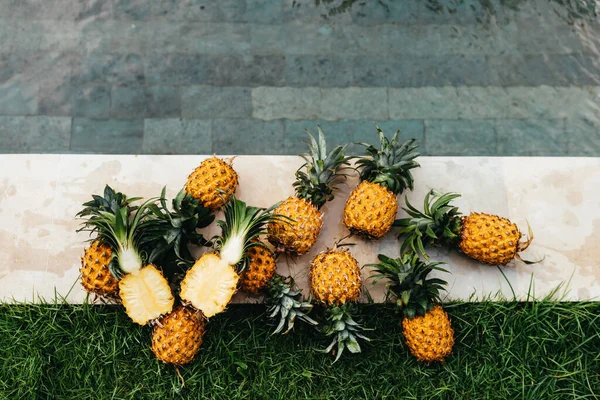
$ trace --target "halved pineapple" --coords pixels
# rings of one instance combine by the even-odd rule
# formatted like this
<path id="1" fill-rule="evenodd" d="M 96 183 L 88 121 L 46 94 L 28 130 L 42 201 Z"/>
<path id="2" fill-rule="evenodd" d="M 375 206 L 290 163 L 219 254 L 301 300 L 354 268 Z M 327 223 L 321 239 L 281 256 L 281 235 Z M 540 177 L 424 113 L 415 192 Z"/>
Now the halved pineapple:
<path id="1" fill-rule="evenodd" d="M 137 272 L 125 275 L 119 282 L 119 294 L 128 315 L 133 321 L 141 325 L 145 325 L 149 321 L 168 313 L 172 310 L 174 303 L 174 299 L 169 284 L 160 271 L 153 265 L 147 265 Z"/>

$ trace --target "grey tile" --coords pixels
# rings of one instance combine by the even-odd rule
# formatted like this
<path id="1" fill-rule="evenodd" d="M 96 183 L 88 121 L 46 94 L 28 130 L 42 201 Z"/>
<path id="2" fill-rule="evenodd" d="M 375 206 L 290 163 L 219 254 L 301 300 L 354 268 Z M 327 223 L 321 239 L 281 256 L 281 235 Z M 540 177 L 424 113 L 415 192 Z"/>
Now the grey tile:
<path id="1" fill-rule="evenodd" d="M 332 54 L 336 51 L 332 46 L 336 39 L 336 30 L 332 25 L 324 23 L 316 24 L 308 23 L 300 21 L 288 22 L 281 30 L 279 39 L 282 43 L 282 48 L 285 54 L 299 54 L 316 55 L 314 54 L 328 55 Z"/>
<path id="2" fill-rule="evenodd" d="M 77 51 L 87 54 L 96 53 L 107 54 L 141 54 L 145 47 L 147 39 L 144 35 L 146 26 L 153 26 L 155 22 L 136 22 L 116 20 L 92 20 L 84 24 L 79 22 L 79 34 L 77 38 Z"/>
<path id="3" fill-rule="evenodd" d="M 480 55 L 443 55 L 445 56 L 425 57 L 421 57 L 415 60 L 415 67 L 419 68 L 423 71 L 422 86 L 444 86 L 448 85 L 457 86 L 461 85 L 470 86 L 489 86 L 494 82 L 490 74 L 490 67 L 486 56 Z"/>
<path id="4" fill-rule="evenodd" d="M 164 19 L 181 21 L 181 20 L 204 21 L 241 21 L 245 20 L 246 10 L 246 0 L 222 0 L 218 1 L 208 0 L 189 0 L 185 1 L 177 0 L 152 0 L 151 12 L 153 17 Z"/>
<path id="5" fill-rule="evenodd" d="M 74 87 L 68 83 L 48 85 L 41 87 L 39 93 L 39 106 L 38 113 L 41 115 L 64 116 L 72 116 L 72 109 L 74 101 L 74 95 L 75 91 Z"/>
<path id="6" fill-rule="evenodd" d="M 17 82 L 8 82 L 0 84 L 0 115 L 32 115 L 37 113 L 38 109 L 39 89 L 39 85 Z"/>
<path id="7" fill-rule="evenodd" d="M 321 101 L 321 89 L 313 87 L 307 88 L 298 88 L 284 87 L 280 88 L 266 87 L 260 87 L 252 89 L 253 117 L 258 119 L 269 120 L 284 118 L 293 119 L 315 119 L 320 117 L 321 111 L 320 107 Z"/>
<path id="8" fill-rule="evenodd" d="M 384 23 L 405 22 L 414 22 L 423 11 L 422 2 L 418 1 L 372 1 L 370 2 L 355 2 L 349 11 L 352 16 L 353 22 L 363 25 L 375 25 Z"/>
<path id="9" fill-rule="evenodd" d="M 388 119 L 387 92 L 386 88 L 331 88 L 331 89 L 321 89 L 321 117 L 324 119 L 336 120 L 337 119 L 366 119 L 383 120 Z"/>
<path id="10" fill-rule="evenodd" d="M 496 121 L 496 126 L 498 145 L 498 154 L 502 156 L 558 156 L 567 154 L 567 138 L 564 128 L 564 120 L 539 120 L 500 120 Z"/>
<path id="11" fill-rule="evenodd" d="M 285 61 L 283 56 L 277 55 L 253 56 L 226 55 L 224 56 L 212 56 L 210 59 L 210 79 L 207 83 L 218 86 L 281 86 L 285 83 L 284 76 L 284 71 Z"/>
<path id="12" fill-rule="evenodd" d="M 26 24 L 25 24 L 18 20 L 6 20 L 2 22 L 5 26 L 2 30 L 5 42 L 2 46 L 8 46 L 12 52 L 31 52 L 40 51 L 40 47 L 43 37 L 43 27 L 40 21 L 30 21 Z"/>
<path id="13" fill-rule="evenodd" d="M 92 18 L 109 18 L 112 14 L 112 8 L 113 2 L 105 0 L 87 0 L 83 1 L 63 0 L 46 0 L 42 1 L 28 0 L 7 0 L 2 4 L 6 4 L 1 8 L 3 18 L 11 18 L 25 20 L 80 20 Z"/>
<path id="14" fill-rule="evenodd" d="M 236 154 L 243 155 L 271 155 L 282 154 L 284 151 L 283 139 L 284 135 L 283 121 L 271 121 L 267 122 L 250 119 L 213 119 L 212 132 L 213 152 L 217 154 L 228 155 Z"/>
<path id="15" fill-rule="evenodd" d="M 209 84 L 212 79 L 212 64 L 213 56 L 207 55 L 197 55 L 175 54 L 164 55 L 160 54 L 153 54 L 144 58 L 144 63 L 145 77 L 147 82 L 152 84 L 175 85 Z"/>
<path id="16" fill-rule="evenodd" d="M 14 53 L 0 56 L 0 83 L 9 81 L 13 83 L 18 82 L 43 85 L 60 85 L 64 83 L 69 83 L 71 76 L 71 72 L 73 61 L 72 53 L 40 52 L 28 53 Z"/>
<path id="17" fill-rule="evenodd" d="M 5 54 L 0 54 L 0 83 L 3 83 L 9 81 L 13 82 L 26 80 L 27 78 L 23 77 L 22 72 L 27 66 L 27 62 L 26 58 L 17 54 L 13 53 L 7 53 Z"/>
<path id="18" fill-rule="evenodd" d="M 286 22 L 300 22 L 304 23 L 311 22 L 321 23 L 327 21 L 328 9 L 318 2 L 316 2 L 309 0 L 284 0 L 280 2 L 282 5 L 282 19 Z M 349 21 L 351 18 L 345 18 Z"/>
<path id="19" fill-rule="evenodd" d="M 142 119 L 130 120 L 113 120 L 81 118 L 73 118 L 71 145 L 70 149 L 75 152 L 90 153 L 123 154 L 137 154 L 141 151 L 143 134 L 144 122 Z"/>
<path id="20" fill-rule="evenodd" d="M 39 107 L 39 114 L 46 115 L 75 116 L 82 116 L 98 118 L 107 118 L 110 114 L 110 87 L 102 85 L 94 85 L 74 86 L 67 83 L 58 85 L 47 85 L 40 88 Z"/>
<path id="21" fill-rule="evenodd" d="M 59 153 L 68 151 L 71 131 L 71 118 L 38 116 L 32 117 L 20 117 L 0 116 L 0 152 L 7 153 L 31 153 L 35 152 L 46 153 Z"/>
<path id="22" fill-rule="evenodd" d="M 354 81 L 351 60 L 345 57 L 325 56 L 317 56 L 308 55 L 304 56 L 286 56 L 285 77 L 286 85 L 302 87 L 310 86 L 325 87 L 345 87 L 352 86 Z"/>
<path id="23" fill-rule="evenodd" d="M 246 0 L 246 10 L 244 19 L 249 22 L 253 23 L 270 24 L 276 24 L 281 22 L 283 17 L 282 11 L 283 9 L 281 2 L 269 0 Z"/>
<path id="24" fill-rule="evenodd" d="M 572 156 L 577 156 L 600 157 L 600 124 L 597 120 L 581 119 L 566 119 L 566 133 L 568 137 L 568 154 Z"/>
<path id="25" fill-rule="evenodd" d="M 250 88 L 236 87 L 196 86 L 182 88 L 182 116 L 187 119 L 200 118 L 233 117 L 239 117 L 243 118 L 252 116 L 252 97 Z"/>
<path id="26" fill-rule="evenodd" d="M 145 51 L 159 53 L 219 54 L 233 54 L 244 53 L 250 49 L 250 27 L 245 23 L 215 22 L 208 22 L 202 23 L 190 22 L 154 21 L 143 25 L 143 31 Z"/>
<path id="27" fill-rule="evenodd" d="M 57 52 L 71 52 L 76 51 L 81 33 L 81 28 L 75 21 L 63 21 L 59 22 L 51 20 L 39 21 L 40 26 L 41 36 L 39 47 L 40 51 Z"/>
<path id="28" fill-rule="evenodd" d="M 90 53 L 77 58 L 74 63 L 71 81 L 75 84 L 98 83 L 123 84 L 137 84 L 145 82 L 143 59 L 139 54 L 108 54 Z"/>
<path id="29" fill-rule="evenodd" d="M 147 154 L 208 154 L 212 153 L 212 141 L 211 120 L 193 120 L 171 119 L 146 119 L 144 122 L 143 152 Z"/>
<path id="30" fill-rule="evenodd" d="M 149 19 L 152 15 L 152 1 L 144 0 L 113 0 L 113 19 L 138 20 L 142 20 Z"/>
<path id="31" fill-rule="evenodd" d="M 117 86 L 112 88 L 111 93 L 111 116 L 119 118 L 170 117 L 179 117 L 181 114 L 181 97 L 179 88 L 170 86 L 127 86 L 125 87 Z"/>
<path id="32" fill-rule="evenodd" d="M 497 154 L 497 143 L 495 129 L 493 120 L 479 120 L 475 121 L 465 120 L 425 120 L 425 147 L 428 155 L 433 156 L 492 156 Z"/>

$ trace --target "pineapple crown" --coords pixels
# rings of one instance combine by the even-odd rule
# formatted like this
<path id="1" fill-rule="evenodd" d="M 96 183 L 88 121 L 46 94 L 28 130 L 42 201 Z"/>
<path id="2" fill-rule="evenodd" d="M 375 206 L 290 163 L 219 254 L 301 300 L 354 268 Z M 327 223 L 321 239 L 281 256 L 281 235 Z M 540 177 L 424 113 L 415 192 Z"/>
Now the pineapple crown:
<path id="1" fill-rule="evenodd" d="M 113 203 L 108 211 L 99 207 L 91 206 L 84 204 L 88 208 L 77 214 L 88 218 L 79 231 L 87 231 L 98 234 L 99 239 L 111 246 L 114 252 L 109 268 L 112 274 L 116 277 L 135 272 L 141 269 L 144 257 L 141 250 L 151 237 L 147 234 L 155 228 L 156 222 L 151 216 L 151 205 L 155 203 L 157 199 L 150 199 L 136 207 L 130 207 L 128 202 L 119 202 Z"/>
<path id="2" fill-rule="evenodd" d="M 414 179 L 410 170 L 420 166 L 414 159 L 421 154 L 415 151 L 419 147 L 415 143 L 416 139 L 410 139 L 402 143 L 399 142 L 398 137 L 399 131 L 396 131 L 391 140 L 386 137 L 381 129 L 377 126 L 380 142 L 380 150 L 372 145 L 362 142 L 357 144 L 365 146 L 366 157 L 360 158 L 357 162 L 357 168 L 360 174 L 360 180 L 372 182 L 384 186 L 396 194 L 402 193 L 406 188 L 413 190 Z"/>
<path id="3" fill-rule="evenodd" d="M 326 322 L 321 331 L 327 336 L 333 336 L 333 340 L 328 347 L 320 351 L 324 353 L 328 353 L 335 349 L 336 355 L 334 362 L 337 362 L 346 348 L 352 353 L 361 353 L 361 348 L 359 344 L 359 339 L 370 341 L 370 339 L 361 333 L 367 329 L 361 326 L 353 317 L 356 312 L 356 306 L 352 303 L 347 303 L 340 306 L 334 306 L 326 309 Z"/>
<path id="4" fill-rule="evenodd" d="M 186 270 L 196 261 L 188 248 L 188 243 L 201 246 L 208 245 L 209 241 L 205 239 L 203 235 L 198 233 L 197 229 L 206 227 L 212 223 L 215 218 L 210 209 L 204 207 L 199 201 L 182 189 L 171 202 L 172 210 L 167 206 L 165 186 L 161 193 L 159 204 L 149 204 L 151 213 L 150 217 L 157 222 L 148 232 L 148 240 L 145 247 L 149 255 L 148 259 L 149 263 L 155 263 L 169 269 L 175 266 Z"/>
<path id="5" fill-rule="evenodd" d="M 124 194 L 116 191 L 109 186 L 107 184 L 104 189 L 103 196 L 97 195 L 92 195 L 93 200 L 83 203 L 84 208 L 80 212 L 76 214 L 76 217 L 83 218 L 90 216 L 93 218 L 92 214 L 96 211 L 107 211 L 116 214 L 118 209 L 129 207 L 130 212 L 138 208 L 130 204 L 133 203 L 141 199 L 141 197 L 129 198 Z"/>
<path id="6" fill-rule="evenodd" d="M 268 317 L 272 319 L 279 318 L 279 322 L 272 334 L 282 333 L 287 334 L 293 329 L 296 319 L 314 326 L 318 325 L 318 322 L 310 318 L 308 314 L 313 307 L 310 301 L 303 301 L 301 292 L 297 287 L 292 277 L 285 277 L 275 274 L 269 283 L 268 295 L 265 302 L 269 305 L 268 312 Z M 287 322 L 287 330 L 283 330 Z"/>
<path id="7" fill-rule="evenodd" d="M 247 255 L 247 251 L 254 246 L 266 247 L 266 245 L 258 240 L 260 235 L 266 234 L 266 226 L 269 222 L 284 218 L 281 216 L 275 215 L 271 212 L 279 204 L 276 204 L 267 209 L 249 206 L 244 202 L 232 195 L 228 203 L 223 206 L 224 220 L 216 221 L 222 231 L 222 235 L 215 238 L 215 248 L 220 254 L 221 259 L 225 261 L 230 265 L 235 266 L 241 272 L 247 268 L 249 261 Z"/>
<path id="8" fill-rule="evenodd" d="M 425 195 L 424 204 L 424 208 L 421 212 L 411 205 L 407 198 L 405 198 L 407 208 L 402 208 L 408 213 L 409 218 L 398 219 L 394 222 L 394 226 L 400 227 L 399 236 L 406 236 L 399 253 L 403 254 L 409 251 L 419 254 L 428 259 L 425 249 L 425 245 L 430 244 L 447 246 L 452 247 L 460 240 L 460 234 L 461 224 L 460 213 L 457 207 L 451 206 L 450 202 L 461 195 L 454 193 L 442 193 L 433 189 Z"/>
<path id="9" fill-rule="evenodd" d="M 436 278 L 427 279 L 427 275 L 434 270 L 445 272 L 449 272 L 441 267 L 442 262 L 424 263 L 416 253 L 407 253 L 396 259 L 392 259 L 382 254 L 378 256 L 380 263 L 368 265 L 378 271 L 371 276 L 374 280 L 374 284 L 383 279 L 390 280 L 386 283 L 387 291 L 387 297 L 395 299 L 396 304 L 402 311 L 405 317 L 412 318 L 425 315 L 426 312 L 432 310 L 435 304 L 440 302 L 440 292 L 445 290 L 446 281 Z"/>
<path id="10" fill-rule="evenodd" d="M 312 203 L 315 207 L 320 208 L 328 201 L 333 200 L 335 186 L 347 176 L 340 172 L 348 163 L 349 157 L 345 156 L 346 145 L 342 146 L 337 146 L 329 153 L 327 153 L 326 138 L 320 126 L 318 126 L 318 142 L 308 130 L 306 131 L 310 139 L 309 148 L 309 152 L 300 154 L 300 155 L 306 162 L 296 171 L 296 180 L 293 185 L 295 189 L 297 197 L 304 199 Z M 306 167 L 306 172 L 302 171 Z"/>

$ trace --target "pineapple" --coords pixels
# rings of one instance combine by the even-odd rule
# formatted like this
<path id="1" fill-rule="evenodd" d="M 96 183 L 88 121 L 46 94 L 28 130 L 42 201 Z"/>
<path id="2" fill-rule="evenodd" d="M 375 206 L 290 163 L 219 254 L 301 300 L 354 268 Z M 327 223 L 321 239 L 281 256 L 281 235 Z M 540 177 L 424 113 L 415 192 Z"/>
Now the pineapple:
<path id="1" fill-rule="evenodd" d="M 119 297 L 129 317 L 138 324 L 143 325 L 171 311 L 173 306 L 174 300 L 169 284 L 160 271 L 153 265 L 145 263 L 139 247 L 146 239 L 145 235 L 155 227 L 156 221 L 149 217 L 154 200 L 149 200 L 137 207 L 132 208 L 116 203 L 112 204 L 112 210 L 92 209 L 82 212 L 90 217 L 85 224 L 85 228 L 98 234 L 99 239 L 108 244 L 113 250 L 112 257 L 109 266 L 110 271 L 119 281 Z M 132 210 L 136 211 L 130 216 Z"/>
<path id="2" fill-rule="evenodd" d="M 299 255 L 306 253 L 316 241 L 320 233 L 323 222 L 323 214 L 319 209 L 327 202 L 334 198 L 333 191 L 335 187 L 345 175 L 340 172 L 344 165 L 348 165 L 348 159 L 345 155 L 345 146 L 337 146 L 331 152 L 327 154 L 326 140 L 322 130 L 318 126 L 318 143 L 307 129 L 310 140 L 309 153 L 300 154 L 305 162 L 296 173 L 296 180 L 293 185 L 296 193 L 295 197 L 290 197 L 283 201 L 273 212 L 286 218 L 271 222 L 268 227 L 268 240 L 280 250 Z M 306 167 L 306 172 L 302 171 Z"/>
<path id="3" fill-rule="evenodd" d="M 361 234 L 369 238 L 376 239 L 382 238 L 390 229 L 395 219 L 398 208 L 397 195 L 401 193 L 406 189 L 413 189 L 413 178 L 410 170 L 420 166 L 414 159 L 420 155 L 415 151 L 418 146 L 414 144 L 415 138 L 400 144 L 397 137 L 399 130 L 395 133 L 391 141 L 384 135 L 381 129 L 377 128 L 380 140 L 380 149 L 365 143 L 360 143 L 366 147 L 367 156 L 357 161 L 357 168 L 360 173 L 360 184 L 352 191 L 345 205 L 343 219 L 345 226 L 353 232 Z"/>
<path id="4" fill-rule="evenodd" d="M 180 305 L 174 309 L 171 313 L 160 318 L 153 329 L 151 349 L 158 359 L 166 363 L 177 365 L 184 365 L 191 362 L 200 349 L 205 331 L 205 320 L 201 313 Z"/>
<path id="5" fill-rule="evenodd" d="M 431 190 L 425 197 L 423 213 L 416 209 L 406 200 L 407 207 L 405 210 L 411 218 L 399 219 L 394 224 L 401 227 L 400 235 L 408 235 L 401 248 L 402 254 L 410 249 L 421 254 L 427 258 L 424 245 L 428 244 L 443 245 L 450 247 L 457 247 L 466 255 L 482 263 L 494 265 L 506 265 L 516 257 L 520 259 L 518 252 L 526 250 L 534 238 L 532 232 L 529 228 L 529 239 L 520 242 L 522 235 L 517 226 L 508 219 L 483 213 L 472 213 L 467 216 L 461 216 L 458 208 L 450 205 L 451 201 L 461 195 L 452 193 L 443 194 L 435 190 Z"/>
<path id="6" fill-rule="evenodd" d="M 82 264 L 80 271 L 81 273 L 81 282 L 86 291 L 102 296 L 113 297 L 117 296 L 118 282 L 111 273 L 108 267 L 113 255 L 112 248 L 107 245 L 102 243 L 98 240 L 94 240 L 91 244 L 85 251 L 81 260 Z"/>
<path id="7" fill-rule="evenodd" d="M 275 275 L 277 268 L 274 254 L 268 247 L 256 246 L 248 250 L 247 254 L 249 261 L 247 269 L 241 274 L 240 281 L 240 287 L 243 291 L 254 294 L 257 294 L 264 289 L 268 287 L 271 280 Z"/>
<path id="8" fill-rule="evenodd" d="M 327 307 L 326 311 L 327 319 L 322 331 L 327 336 L 334 336 L 329 346 L 323 352 L 331 352 L 337 343 L 335 363 L 339 358 L 346 347 L 353 354 L 361 351 L 358 339 L 370 340 L 360 333 L 364 329 L 352 318 L 355 311 L 352 303 L 357 301 L 360 294 L 361 284 L 361 278 L 357 260 L 347 250 L 338 248 L 337 243 L 334 248 L 320 253 L 314 258 L 311 264 L 310 277 L 311 289 L 316 299 Z"/>
<path id="9" fill-rule="evenodd" d="M 252 248 L 265 246 L 260 242 L 255 240 L 261 235 L 265 233 L 265 225 L 274 218 L 272 214 L 272 208 L 266 210 L 248 206 L 233 196 L 224 208 L 224 219 L 217 222 L 222 230 L 222 236 L 215 238 L 216 252 L 204 254 L 187 272 L 182 282 L 180 295 L 183 301 L 188 302 L 208 318 L 224 311 L 235 292 L 240 278 L 238 274 L 247 269 L 250 262 L 248 253 Z"/>
<path id="10" fill-rule="evenodd" d="M 203 161 L 189 176 L 185 185 L 185 191 L 200 201 L 203 206 L 212 210 L 220 209 L 229 199 L 235 192 L 238 186 L 238 175 L 231 165 L 232 159 L 227 162 L 214 156 Z"/>
<path id="11" fill-rule="evenodd" d="M 118 280 L 110 273 L 109 265 L 113 257 L 113 251 L 112 247 L 100 239 L 96 238 L 84 252 L 81 262 L 80 272 L 82 285 L 86 291 L 102 296 L 113 298 L 117 297 L 118 285 Z M 127 208 L 129 203 L 134 202 L 140 198 L 128 199 L 124 194 L 115 192 L 110 186 L 105 185 L 103 196 L 94 195 L 92 200 L 83 204 L 84 208 L 76 216 L 82 218 L 87 217 L 100 210 L 114 214 L 118 207 Z M 84 227 L 78 231 L 84 230 L 87 224 L 84 224 Z"/>
<path id="12" fill-rule="evenodd" d="M 454 334 L 449 317 L 440 304 L 439 294 L 448 283 L 440 279 L 435 278 L 427 279 L 427 275 L 434 270 L 448 272 L 439 266 L 443 263 L 431 263 L 427 264 L 420 260 L 418 255 L 411 253 L 396 259 L 392 259 L 381 254 L 378 256 L 380 263 L 371 265 L 377 271 L 372 276 L 376 282 L 381 279 L 387 279 L 388 298 L 393 299 L 402 312 L 404 317 L 402 321 L 403 333 L 407 345 L 411 353 L 420 361 L 430 363 L 436 361 L 442 362 L 452 351 L 454 343 Z"/>

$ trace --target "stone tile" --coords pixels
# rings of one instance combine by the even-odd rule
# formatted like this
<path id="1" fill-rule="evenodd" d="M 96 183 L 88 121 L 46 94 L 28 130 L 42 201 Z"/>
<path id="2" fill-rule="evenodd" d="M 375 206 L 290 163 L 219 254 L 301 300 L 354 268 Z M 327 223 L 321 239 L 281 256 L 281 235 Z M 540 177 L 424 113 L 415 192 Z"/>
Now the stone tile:
<path id="1" fill-rule="evenodd" d="M 243 56 L 233 55 L 225 55 L 223 56 L 211 56 L 208 60 L 209 80 L 202 82 L 218 86 L 281 86 L 285 83 L 284 76 L 284 72 L 285 60 L 283 56 L 276 55 L 254 56 L 247 55 Z"/>
<path id="2" fill-rule="evenodd" d="M 77 47 L 78 51 L 88 54 L 97 53 L 122 54 L 140 54 L 147 48 L 146 43 L 149 39 L 144 36 L 146 26 L 152 26 L 155 22 L 150 22 L 110 20 L 94 20 L 79 23 L 79 34 L 77 42 Z"/>
<path id="3" fill-rule="evenodd" d="M 74 95 L 74 87 L 67 82 L 59 84 L 46 86 L 41 87 L 39 93 L 39 106 L 38 113 L 41 115 L 64 116 L 72 116 L 72 108 L 74 101 L 73 99 Z"/>
<path id="4" fill-rule="evenodd" d="M 385 2 L 358 2 L 352 3 L 352 7 L 349 11 L 352 16 L 353 23 L 363 25 L 377 25 L 385 23 L 404 22 L 414 22 L 417 17 L 422 13 L 422 2 L 402 1 L 389 1 Z"/>
<path id="5" fill-rule="evenodd" d="M 425 120 L 425 148 L 429 156 L 492 156 L 497 154 L 497 143 L 495 129 L 495 124 L 493 120 L 479 120 L 475 121 L 465 120 Z"/>
<path id="6" fill-rule="evenodd" d="M 144 20 L 152 17 L 152 1 L 144 0 L 113 0 L 113 19 L 136 20 Z"/>
<path id="7" fill-rule="evenodd" d="M 38 109 L 38 103 L 39 85 L 32 83 L 31 84 L 18 82 L 7 82 L 0 85 L 0 115 L 32 115 L 37 113 Z"/>
<path id="8" fill-rule="evenodd" d="M 208 83 L 212 82 L 212 63 L 213 57 L 208 55 L 197 55 L 175 54 L 164 55 L 160 54 L 154 54 L 144 58 L 144 72 L 147 83 L 152 84 L 175 85 L 188 85 Z"/>
<path id="9" fill-rule="evenodd" d="M 145 23 L 143 30 L 145 51 L 157 53 L 190 53 L 223 54 L 242 53 L 250 49 L 250 29 L 247 24 L 235 23 L 220 23 L 208 22 L 200 24 L 196 22 L 155 21 L 151 23 Z"/>
<path id="10" fill-rule="evenodd" d="M 68 83 L 71 79 L 71 73 L 73 61 L 73 56 L 71 53 L 41 52 L 28 53 L 16 53 L 10 54 L 5 66 L 0 73 L 0 81 L 21 82 L 31 84 L 37 84 L 41 86 L 48 85 L 60 85 L 64 83 Z"/>
<path id="11" fill-rule="evenodd" d="M 377 120 L 388 119 L 387 96 L 387 90 L 383 88 L 353 88 L 333 89 L 322 89 L 321 102 L 321 116 L 325 119 L 335 120 L 336 119 L 373 119 Z"/>
<path id="12" fill-rule="evenodd" d="M 9 81 L 15 82 L 18 81 L 22 81 L 26 79 L 22 76 L 22 71 L 26 68 L 27 62 L 25 58 L 14 53 L 7 53 L 3 54 L 0 54 L 0 84 Z M 0 40 L 2 39 L 0 36 Z"/>
<path id="13" fill-rule="evenodd" d="M 40 51 L 40 46 L 43 36 L 43 29 L 42 24 L 38 21 L 30 21 L 29 23 L 25 24 L 18 20 L 3 20 L 2 23 L 4 26 L 0 32 L 2 32 L 5 50 L 7 46 L 11 52 L 31 52 Z"/>
<path id="14" fill-rule="evenodd" d="M 69 150 L 69 143 L 71 132 L 71 118 L 52 117 L 40 116 L 29 117 L 15 116 L 0 116 L 0 152 L 7 153 L 31 153 L 35 152 L 46 153 L 61 153 Z"/>
<path id="15" fill-rule="evenodd" d="M 222 0 L 218 1 L 206 0 L 190 0 L 186 1 L 176 0 L 151 0 L 151 13 L 153 17 L 163 19 L 178 21 L 186 20 L 193 21 L 210 21 L 214 22 L 221 21 L 241 21 L 245 20 L 246 10 L 246 0 Z"/>
<path id="16" fill-rule="evenodd" d="M 318 88 L 293 88 L 285 87 L 281 88 L 263 87 L 259 87 L 252 90 L 253 117 L 259 119 L 266 120 L 270 120 L 282 118 L 293 119 L 312 119 L 319 118 L 320 113 L 321 95 L 321 90 Z"/>
<path id="17" fill-rule="evenodd" d="M 587 106 L 585 104 L 589 97 L 584 89 L 573 87 L 566 87 L 560 88 L 547 86 L 546 85 L 535 87 L 519 86 L 506 88 L 509 99 L 508 118 L 513 119 L 527 119 L 531 118 L 535 119 L 539 118 L 548 119 L 565 118 L 578 109 L 581 111 Z"/>
<path id="18" fill-rule="evenodd" d="M 88 0 L 84 1 L 62 0 L 50 0 L 38 1 L 34 0 L 12 1 L 9 0 L 8 4 L 0 9 L 4 18 L 27 20 L 80 20 L 93 18 L 98 19 L 104 19 L 109 18 L 112 14 L 112 8 L 113 2 L 105 0 Z"/>
<path id="19" fill-rule="evenodd" d="M 282 0 L 282 18 L 284 22 L 313 23 L 321 23 L 325 22 L 329 19 L 328 10 L 329 12 L 329 7 L 322 3 L 312 1 Z M 341 13 L 332 19 L 337 22 L 351 22 L 351 17 L 346 13 Z"/>
<path id="20" fill-rule="evenodd" d="M 103 54 L 91 53 L 79 57 L 75 61 L 71 79 L 74 84 L 100 83 L 121 84 L 139 84 L 145 82 L 143 58 L 138 54 Z"/>
<path id="21" fill-rule="evenodd" d="M 211 120 L 193 120 L 171 119 L 146 119 L 144 122 L 144 135 L 142 151 L 146 154 L 210 154 L 212 151 L 212 124 Z"/>
<path id="22" fill-rule="evenodd" d="M 251 89 L 247 88 L 235 87 L 196 86 L 183 88 L 182 97 L 182 116 L 187 119 L 202 118 L 233 117 L 238 117 L 243 118 L 252 116 L 252 98 Z"/>
<path id="23" fill-rule="evenodd" d="M 228 155 L 234 154 L 245 155 L 255 154 L 258 155 L 271 155 L 282 154 L 284 147 L 283 143 L 284 131 L 283 121 L 275 121 L 265 122 L 252 119 L 213 119 L 212 132 L 213 151 L 215 154 Z"/>
<path id="24" fill-rule="evenodd" d="M 285 77 L 286 85 L 290 86 L 303 87 L 313 86 L 320 87 L 347 87 L 353 85 L 353 75 L 351 59 L 345 57 L 325 56 L 286 56 Z"/>
<path id="25" fill-rule="evenodd" d="M 168 117 L 179 117 L 181 114 L 181 97 L 179 88 L 167 86 L 121 87 L 117 86 L 112 88 L 111 95 L 111 116 L 119 118 Z"/>
<path id="26" fill-rule="evenodd" d="M 500 120 L 496 121 L 496 126 L 498 145 L 498 154 L 502 156 L 558 156 L 567 154 L 567 138 L 564 127 L 564 120 L 560 119 L 556 120 L 539 120 Z"/>
<path id="27" fill-rule="evenodd" d="M 144 123 L 143 119 L 127 120 L 115 120 L 80 118 L 73 118 L 72 126 L 71 151 L 85 153 L 124 154 L 137 154 L 141 151 Z"/>
<path id="28" fill-rule="evenodd" d="M 567 119 L 565 123 L 566 125 L 566 134 L 568 137 L 568 154 L 572 156 L 577 156 L 600 157 L 600 124 L 597 119 L 593 120 L 585 119 Z"/>
<path id="29" fill-rule="evenodd" d="M 276 24 L 281 22 L 283 17 L 283 8 L 280 2 L 269 0 L 246 0 L 246 10 L 244 18 L 247 21 L 251 23 L 270 24 Z"/>
<path id="30" fill-rule="evenodd" d="M 334 27 L 326 23 L 314 24 L 297 21 L 287 23 L 284 29 L 281 30 L 279 39 L 282 43 L 283 51 L 287 54 L 319 54 L 328 55 L 334 52 L 332 45 L 336 37 Z"/>
<path id="31" fill-rule="evenodd" d="M 39 103 L 39 114 L 46 115 L 75 116 L 81 116 L 97 118 L 107 118 L 110 114 L 110 87 L 105 85 L 93 85 L 75 86 L 67 83 L 65 84 L 43 86 L 40 88 Z"/>
<path id="32" fill-rule="evenodd" d="M 464 55 L 442 55 L 444 56 L 426 57 L 421 57 L 415 60 L 415 66 L 423 71 L 423 82 L 421 86 L 447 86 L 445 85 L 458 86 L 462 85 L 469 86 L 490 86 L 493 82 L 487 57 L 482 55 L 462 56 Z"/>
<path id="33" fill-rule="evenodd" d="M 470 87 L 460 86 L 456 88 L 457 92 L 458 100 L 456 104 L 459 119 L 476 119 L 499 118 L 506 118 L 509 106 L 509 98 L 505 89 L 496 87 Z"/>
<path id="34" fill-rule="evenodd" d="M 408 56 L 386 57 L 376 57 L 370 56 L 358 56 L 353 58 L 352 63 L 352 67 L 355 85 L 362 87 L 418 87 L 424 85 L 424 71 L 421 66 L 415 63 L 415 58 Z"/>
<path id="35" fill-rule="evenodd" d="M 39 21 L 41 32 L 42 32 L 39 45 L 40 51 L 59 52 L 67 52 L 77 50 L 77 46 L 81 35 L 81 28 L 75 21 L 62 21 L 59 23 L 51 20 Z"/>
<path id="36" fill-rule="evenodd" d="M 286 45 L 282 38 L 282 33 L 287 27 L 283 25 L 269 25 L 253 23 L 249 23 L 248 26 L 250 30 L 250 41 L 252 52 L 259 55 L 270 54 L 283 54 L 285 51 Z"/>
<path id="37" fill-rule="evenodd" d="M 399 120 L 410 119 L 458 119 L 458 94 L 455 87 L 425 87 L 421 88 L 415 88 L 389 89 L 389 115 L 391 119 Z"/>

